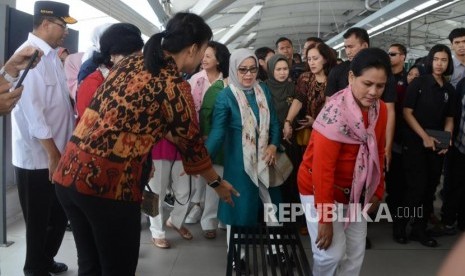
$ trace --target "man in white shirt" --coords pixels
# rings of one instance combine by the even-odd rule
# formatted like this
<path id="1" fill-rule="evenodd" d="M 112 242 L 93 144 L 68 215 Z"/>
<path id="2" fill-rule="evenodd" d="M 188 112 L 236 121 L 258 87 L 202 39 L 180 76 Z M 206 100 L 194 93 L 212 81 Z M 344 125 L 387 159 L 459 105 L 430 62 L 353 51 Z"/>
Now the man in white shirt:
<path id="1" fill-rule="evenodd" d="M 450 82 L 455 88 L 460 80 L 465 77 L 465 28 L 457 28 L 452 30 L 448 37 L 451 43 L 451 47 L 453 51 L 453 55 L 454 71 L 451 77 Z"/>
<path id="2" fill-rule="evenodd" d="M 12 156 L 21 207 L 26 224 L 26 258 L 23 270 L 26 275 L 48 275 L 60 273 L 69 269 L 64 263 L 55 262 L 54 258 L 60 247 L 68 220 L 55 194 L 54 186 L 50 181 L 66 144 L 71 137 L 74 126 L 74 118 L 65 76 L 62 64 L 57 54 L 57 48 L 62 45 L 68 33 L 66 24 L 72 24 L 78 22 L 73 18 L 69 16 L 69 5 L 50 1 L 37 1 L 34 7 L 34 19 L 33 32 L 29 34 L 27 41 L 20 46 L 18 50 L 30 45 L 40 48 L 43 54 L 41 61 L 34 69 L 30 70 L 23 83 L 24 87 L 21 99 L 17 103 L 12 113 Z"/>

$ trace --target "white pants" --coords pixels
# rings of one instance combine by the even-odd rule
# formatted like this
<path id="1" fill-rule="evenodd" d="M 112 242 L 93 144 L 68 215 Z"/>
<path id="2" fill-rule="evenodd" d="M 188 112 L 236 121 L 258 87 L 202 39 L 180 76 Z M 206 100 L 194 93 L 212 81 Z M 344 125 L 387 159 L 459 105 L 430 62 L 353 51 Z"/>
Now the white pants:
<path id="1" fill-rule="evenodd" d="M 344 229 L 345 222 L 337 221 L 333 221 L 333 237 L 332 242 L 329 248 L 325 250 L 318 249 L 315 243 L 318 233 L 318 221 L 314 218 L 317 218 L 317 211 L 314 204 L 314 195 L 304 195 L 300 194 L 301 202 L 304 207 L 313 255 L 313 276 L 332 276 L 336 275 L 353 276 L 359 276 L 364 257 L 367 231 L 367 223 L 363 216 L 361 222 L 351 222 L 348 227 Z M 346 209 L 346 205 L 344 205 L 344 216 Z"/>
<path id="2" fill-rule="evenodd" d="M 184 170 L 181 160 L 172 161 L 168 160 L 153 160 L 155 168 L 154 177 L 148 182 L 152 190 L 159 195 L 159 214 L 155 217 L 149 217 L 151 226 L 150 229 L 153 238 L 164 239 L 165 237 L 165 227 L 164 222 L 170 217 L 173 225 L 177 228 L 181 228 L 187 213 L 190 201 L 189 196 L 189 189 L 193 189 L 190 180 L 190 176 L 186 174 L 179 176 Z M 173 209 L 170 214 L 166 214 L 163 204 L 167 189 L 171 183 L 175 198 L 176 198 Z"/>
<path id="3" fill-rule="evenodd" d="M 196 190 L 192 198 L 192 203 L 204 202 L 204 206 L 200 222 L 202 230 L 216 230 L 218 227 L 218 223 L 217 214 L 218 210 L 219 198 L 217 194 L 214 189 L 208 186 L 206 180 L 199 176 L 197 177 L 193 177 L 194 186 Z M 217 174 L 222 177 L 224 169 L 223 166 L 214 164 L 213 167 Z M 197 194 L 198 195 L 203 196 L 197 201 L 193 201 Z M 197 189 L 202 188 L 199 195 L 196 193 L 200 190 Z"/>

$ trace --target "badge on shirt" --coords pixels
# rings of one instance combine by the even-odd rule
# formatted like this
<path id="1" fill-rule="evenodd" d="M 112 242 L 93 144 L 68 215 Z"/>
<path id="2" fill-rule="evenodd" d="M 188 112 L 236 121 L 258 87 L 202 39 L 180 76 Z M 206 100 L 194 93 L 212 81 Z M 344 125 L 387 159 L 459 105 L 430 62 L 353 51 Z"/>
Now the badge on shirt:
<path id="1" fill-rule="evenodd" d="M 444 92 L 444 102 L 447 103 L 449 98 L 448 93 L 446 92 Z"/>

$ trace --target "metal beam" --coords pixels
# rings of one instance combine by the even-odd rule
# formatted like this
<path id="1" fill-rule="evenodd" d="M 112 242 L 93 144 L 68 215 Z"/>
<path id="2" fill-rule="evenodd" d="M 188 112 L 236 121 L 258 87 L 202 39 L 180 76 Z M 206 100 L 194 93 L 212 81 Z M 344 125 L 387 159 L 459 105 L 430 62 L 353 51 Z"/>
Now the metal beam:
<path id="1" fill-rule="evenodd" d="M 150 36 L 160 31 L 156 26 L 146 19 L 141 15 L 127 5 L 122 2 L 118 0 L 81 0 L 84 2 L 92 6 L 110 16 L 121 22 L 129 22 L 137 26 L 141 31 L 145 35 Z"/>
<path id="2" fill-rule="evenodd" d="M 232 42 L 242 35 L 246 32 L 253 28 L 254 27 L 261 21 L 258 20 L 256 20 L 250 23 L 251 24 L 246 25 L 241 29 L 234 35 L 232 36 L 226 41 L 223 43 L 226 45 Z"/>
<path id="3" fill-rule="evenodd" d="M 158 0 L 147 0 L 161 24 L 165 27 L 170 18 L 170 17 L 166 12 L 161 4 Z"/>
<path id="4" fill-rule="evenodd" d="M 220 1 L 214 5 L 212 5 L 207 11 L 206 10 L 202 16 L 204 19 L 206 21 L 213 16 L 219 13 L 231 4 L 235 2 L 235 0 L 222 0 Z"/>

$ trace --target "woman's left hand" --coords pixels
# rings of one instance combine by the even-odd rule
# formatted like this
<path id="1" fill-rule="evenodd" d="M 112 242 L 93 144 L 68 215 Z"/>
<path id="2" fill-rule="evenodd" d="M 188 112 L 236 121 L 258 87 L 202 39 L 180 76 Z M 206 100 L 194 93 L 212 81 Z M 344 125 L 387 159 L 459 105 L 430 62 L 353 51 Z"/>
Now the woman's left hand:
<path id="1" fill-rule="evenodd" d="M 275 164 L 276 160 L 276 154 L 277 148 L 275 145 L 269 144 L 271 145 L 268 145 L 262 158 L 265 162 L 267 164 L 270 166 Z"/>
<path id="2" fill-rule="evenodd" d="M 313 124 L 315 120 L 314 119 L 314 118 L 308 115 L 305 115 L 306 118 L 301 120 L 298 120 L 299 125 L 301 125 L 295 130 L 300 130 L 306 128 L 310 128 Z"/>

